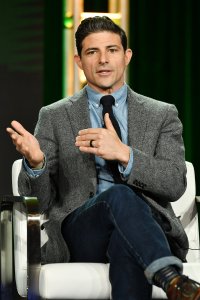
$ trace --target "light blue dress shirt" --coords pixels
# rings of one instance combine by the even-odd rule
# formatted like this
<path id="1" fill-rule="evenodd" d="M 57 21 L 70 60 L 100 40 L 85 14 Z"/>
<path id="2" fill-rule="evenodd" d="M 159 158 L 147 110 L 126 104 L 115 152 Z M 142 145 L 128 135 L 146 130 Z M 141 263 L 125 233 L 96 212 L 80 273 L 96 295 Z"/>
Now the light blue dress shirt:
<path id="1" fill-rule="evenodd" d="M 128 138 L 128 127 L 127 116 L 128 112 L 127 99 L 127 86 L 125 83 L 118 91 L 111 94 L 115 99 L 115 103 L 113 106 L 113 112 L 119 124 L 121 132 L 122 140 L 123 144 L 127 144 Z M 104 122 L 103 121 L 102 112 L 103 108 L 100 102 L 101 97 L 104 95 L 97 92 L 91 88 L 87 85 L 86 88 L 88 99 L 89 108 L 90 114 L 91 126 L 94 128 L 99 128 L 103 127 Z M 97 190 L 97 194 L 106 190 L 114 184 L 113 176 L 112 175 L 107 168 L 105 160 L 95 155 L 96 166 L 98 179 Z M 133 166 L 133 152 L 130 146 L 130 156 L 128 164 L 126 168 L 119 164 L 118 167 L 119 171 L 122 175 L 122 179 L 126 180 L 130 174 Z M 41 170 L 34 170 L 29 167 L 25 159 L 23 161 L 26 170 L 30 176 L 38 177 L 44 171 L 46 164 L 44 166 Z"/>
<path id="2" fill-rule="evenodd" d="M 111 94 L 115 99 L 115 103 L 113 106 L 113 112 L 119 124 L 121 132 L 122 140 L 123 144 L 127 144 L 128 140 L 128 121 L 127 114 L 128 116 L 127 95 L 127 86 L 125 83 L 120 89 L 115 92 Z M 87 85 L 86 87 L 88 98 L 89 107 L 90 113 L 90 118 L 92 127 L 95 128 L 103 127 L 104 123 L 102 113 L 103 108 L 100 102 L 101 97 L 104 95 L 97 92 Z M 95 158 L 98 180 L 97 193 L 104 191 L 114 184 L 113 176 L 112 175 L 107 168 L 106 161 L 99 157 L 95 156 Z M 119 164 L 118 167 L 123 179 L 126 180 L 130 174 L 131 170 L 133 166 L 133 152 L 130 147 L 130 155 L 129 162 L 126 168 Z"/>

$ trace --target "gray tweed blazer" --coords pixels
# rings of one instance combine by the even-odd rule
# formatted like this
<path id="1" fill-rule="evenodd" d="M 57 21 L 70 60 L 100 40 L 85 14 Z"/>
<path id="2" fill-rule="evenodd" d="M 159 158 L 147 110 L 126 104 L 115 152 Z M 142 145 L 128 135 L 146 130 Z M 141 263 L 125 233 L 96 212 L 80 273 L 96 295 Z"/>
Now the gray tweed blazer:
<path id="1" fill-rule="evenodd" d="M 79 130 L 91 127 L 86 91 L 84 87 L 79 93 L 42 108 L 39 114 L 39 118 L 35 130 L 35 135 L 39 141 L 40 145 L 46 156 L 46 166 L 44 172 L 38 177 L 34 178 L 28 175 L 23 166 L 19 176 L 19 189 L 21 195 L 38 196 L 41 212 L 48 214 L 49 221 L 44 224 L 49 239 L 42 250 L 42 257 L 43 263 L 68 261 L 70 256 L 69 252 L 61 234 L 61 222 L 68 214 L 95 194 L 97 182 L 94 155 L 81 153 L 74 143 Z M 173 105 L 151 99 L 136 93 L 128 87 L 128 144 L 132 147 L 134 155 L 134 165 L 127 184 L 143 196 L 151 207 L 155 217 L 162 227 L 166 234 L 176 255 L 183 259 L 187 253 L 184 249 L 188 247 L 186 236 L 179 220 L 174 214 L 171 208 L 170 202 L 175 201 L 184 193 L 186 186 L 186 169 L 182 136 L 182 125 L 178 117 L 177 109 Z"/>

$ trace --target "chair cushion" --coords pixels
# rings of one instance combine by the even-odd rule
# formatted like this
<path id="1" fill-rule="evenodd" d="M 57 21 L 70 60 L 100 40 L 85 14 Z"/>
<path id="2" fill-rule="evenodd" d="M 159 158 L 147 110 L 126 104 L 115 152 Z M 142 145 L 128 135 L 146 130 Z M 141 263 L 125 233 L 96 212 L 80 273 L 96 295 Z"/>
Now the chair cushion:
<path id="1" fill-rule="evenodd" d="M 43 298 L 50 299 L 110 299 L 111 287 L 109 281 L 109 264 L 93 263 L 64 263 L 60 264 L 53 264 L 43 265 L 41 269 L 39 281 L 39 288 L 40 294 Z M 199 282 L 200 274 L 200 262 L 198 263 L 184 263 L 183 273 L 193 279 Z M 17 287 L 19 293 L 22 297 L 26 297 L 27 293 L 26 286 L 26 271 L 25 269 L 19 273 L 20 276 Z M 153 285 L 153 299 L 167 299 L 163 290 Z"/>
<path id="2" fill-rule="evenodd" d="M 110 287 L 108 271 L 108 264 L 96 263 L 64 263 L 60 264 L 50 264 L 42 266 L 40 274 L 39 285 L 40 295 L 45 298 L 50 299 L 55 299 L 53 298 L 62 299 L 110 299 Z"/>
<path id="3" fill-rule="evenodd" d="M 111 289 L 109 281 L 109 277 L 108 272 L 109 268 L 109 264 L 91 263 L 66 263 L 64 264 L 50 264 L 42 266 L 40 274 L 40 282 L 39 286 L 41 296 L 48 299 L 110 299 L 110 295 Z M 199 280 L 200 276 L 200 263 L 184 263 L 184 274 L 197 281 Z M 153 299 L 167 299 L 165 294 L 162 289 L 157 287 L 153 286 Z"/>

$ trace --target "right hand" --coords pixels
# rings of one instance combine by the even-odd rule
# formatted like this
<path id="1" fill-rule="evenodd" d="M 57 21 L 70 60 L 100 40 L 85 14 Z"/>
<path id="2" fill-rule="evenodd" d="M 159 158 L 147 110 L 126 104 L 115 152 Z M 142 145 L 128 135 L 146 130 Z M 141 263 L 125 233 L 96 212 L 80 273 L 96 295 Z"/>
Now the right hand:
<path id="1" fill-rule="evenodd" d="M 44 153 L 41 151 L 39 143 L 37 139 L 23 127 L 20 123 L 16 121 L 12 121 L 11 124 L 12 127 L 8 127 L 6 130 L 10 136 L 12 140 L 14 145 L 16 146 L 16 150 L 26 158 L 32 168 L 37 168 L 43 165 L 44 159 Z"/>

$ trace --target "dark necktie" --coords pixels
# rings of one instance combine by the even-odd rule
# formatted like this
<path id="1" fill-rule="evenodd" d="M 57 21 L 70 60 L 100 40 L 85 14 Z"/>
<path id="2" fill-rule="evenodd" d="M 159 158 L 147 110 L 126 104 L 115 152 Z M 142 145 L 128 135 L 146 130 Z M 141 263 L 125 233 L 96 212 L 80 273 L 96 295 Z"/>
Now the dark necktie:
<path id="1" fill-rule="evenodd" d="M 100 102 L 103 106 L 103 110 L 102 114 L 103 116 L 103 120 L 106 113 L 109 113 L 109 116 L 114 128 L 118 135 L 121 140 L 121 133 L 119 125 L 113 113 L 112 106 L 113 105 L 115 104 L 115 100 L 113 96 L 111 95 L 105 95 L 107 96 L 103 96 L 100 100 Z"/>
<path id="2" fill-rule="evenodd" d="M 113 113 L 112 106 L 115 102 L 115 100 L 113 96 L 111 95 L 105 95 L 107 96 L 103 96 L 100 100 L 100 102 L 103 106 L 102 117 L 103 115 L 103 120 L 106 113 L 109 113 L 109 116 L 114 128 L 120 139 L 121 139 L 121 131 L 118 123 Z M 122 182 L 118 169 L 118 163 L 117 161 L 107 160 L 107 165 L 112 173 L 115 183 L 120 183 Z M 104 126 L 105 128 L 105 125 Z"/>

